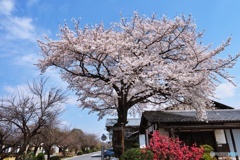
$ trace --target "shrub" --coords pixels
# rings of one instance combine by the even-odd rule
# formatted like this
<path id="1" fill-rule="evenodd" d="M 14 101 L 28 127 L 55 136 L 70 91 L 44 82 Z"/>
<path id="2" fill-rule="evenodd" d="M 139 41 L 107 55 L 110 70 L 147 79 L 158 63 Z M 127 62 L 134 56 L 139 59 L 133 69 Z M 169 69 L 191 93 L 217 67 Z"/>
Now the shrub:
<path id="1" fill-rule="evenodd" d="M 81 150 L 77 152 L 77 155 L 82 155 L 83 153 L 83 151 Z"/>
<path id="2" fill-rule="evenodd" d="M 34 154 L 34 153 L 31 152 L 26 154 L 23 156 L 23 154 L 21 158 L 27 160 L 36 160 L 36 158 Z M 25 156 L 25 157 L 24 158 L 24 156 Z"/>
<path id="3" fill-rule="evenodd" d="M 92 149 L 90 149 L 89 152 L 90 153 L 94 152 L 94 150 Z"/>
<path id="4" fill-rule="evenodd" d="M 208 152 L 209 153 L 214 150 L 210 145 L 204 144 L 206 145 L 201 145 L 201 146 L 204 150 L 204 152 Z"/>
<path id="5" fill-rule="evenodd" d="M 204 144 L 206 145 L 202 145 L 200 146 L 204 149 L 204 153 L 201 159 L 204 160 L 213 160 L 214 158 L 215 157 L 211 157 L 210 152 L 214 150 L 210 145 Z"/>
<path id="6" fill-rule="evenodd" d="M 133 143 L 132 146 L 132 148 L 139 148 L 139 143 Z"/>
<path id="7" fill-rule="evenodd" d="M 153 152 L 147 149 L 134 148 L 127 150 L 122 156 L 121 154 L 120 160 L 152 160 L 153 158 Z"/>
<path id="8" fill-rule="evenodd" d="M 62 159 L 58 156 L 54 156 L 50 157 L 50 160 L 60 160 Z"/>
<path id="9" fill-rule="evenodd" d="M 93 152 L 97 152 L 98 150 L 99 149 L 95 148 L 94 147 Z"/>
<path id="10" fill-rule="evenodd" d="M 43 153 L 38 153 L 37 157 L 36 155 L 36 160 L 45 160 L 45 157 Z"/>
<path id="11" fill-rule="evenodd" d="M 89 150 L 85 150 L 84 154 L 85 153 L 90 153 Z"/>
<path id="12" fill-rule="evenodd" d="M 161 134 L 157 131 L 156 131 L 151 135 L 154 136 L 150 139 L 150 143 L 148 147 L 148 148 L 153 151 L 154 155 L 154 160 L 174 159 L 178 160 L 183 159 L 191 159 L 198 160 L 202 157 L 203 153 L 203 148 L 199 148 L 194 145 L 190 147 L 186 145 L 181 141 L 177 138 L 170 138 L 166 136 L 160 135 Z"/>

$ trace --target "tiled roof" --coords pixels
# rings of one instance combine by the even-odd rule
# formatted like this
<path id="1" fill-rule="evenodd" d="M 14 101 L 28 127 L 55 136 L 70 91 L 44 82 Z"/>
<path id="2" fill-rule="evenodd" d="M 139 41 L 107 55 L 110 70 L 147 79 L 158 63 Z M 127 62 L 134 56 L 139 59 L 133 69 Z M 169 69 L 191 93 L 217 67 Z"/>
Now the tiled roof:
<path id="1" fill-rule="evenodd" d="M 130 118 L 126 120 L 128 120 L 128 124 L 127 122 L 126 126 L 139 126 L 140 124 L 140 120 L 142 119 L 138 118 Z M 115 123 L 117 123 L 117 119 L 115 118 L 111 118 L 113 119 L 107 119 L 106 122 L 106 127 L 110 127 L 114 126 Z"/>
<path id="2" fill-rule="evenodd" d="M 205 108 L 208 109 L 212 110 L 217 109 L 215 110 L 219 109 L 234 109 L 234 108 L 218 102 L 217 101 L 213 101 L 212 99 L 213 105 L 214 106 L 209 106 Z M 178 104 L 174 106 L 170 106 L 166 108 L 164 109 L 166 110 L 182 110 L 189 109 L 194 110 L 194 108 L 190 106 L 182 104 Z"/>
<path id="3" fill-rule="evenodd" d="M 218 109 L 234 109 L 234 108 L 229 106 L 216 101 L 213 101 L 214 105 L 215 103 L 215 108 Z"/>
<path id="4" fill-rule="evenodd" d="M 197 119 L 196 116 L 196 111 L 176 111 L 170 110 L 172 111 L 146 111 L 143 113 L 143 117 L 147 119 L 150 122 L 161 122 L 165 123 L 170 122 L 177 122 L 181 123 L 190 122 L 202 122 L 202 121 Z M 226 109 L 224 110 L 211 110 L 207 111 L 207 121 L 210 122 L 240 122 L 240 110 L 235 110 L 231 109 L 227 110 Z"/>

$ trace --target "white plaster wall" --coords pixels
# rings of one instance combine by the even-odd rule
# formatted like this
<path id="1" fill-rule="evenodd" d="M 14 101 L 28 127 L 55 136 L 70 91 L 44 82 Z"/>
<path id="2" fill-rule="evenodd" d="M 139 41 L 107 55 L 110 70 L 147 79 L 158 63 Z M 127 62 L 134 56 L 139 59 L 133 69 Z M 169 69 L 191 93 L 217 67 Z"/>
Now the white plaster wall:
<path id="1" fill-rule="evenodd" d="M 240 129 L 232 129 L 233 136 L 235 141 L 235 144 L 237 149 L 238 157 L 240 157 Z"/>
<path id="2" fill-rule="evenodd" d="M 55 153 L 53 154 L 55 154 L 59 153 L 59 146 L 58 148 L 55 144 L 52 148 L 54 149 Z"/>
<path id="3" fill-rule="evenodd" d="M 230 153 L 235 153 L 232 139 L 231 134 L 229 129 L 225 129 L 225 133 L 228 145 L 229 145 Z M 236 158 L 234 157 L 230 157 L 233 159 L 231 160 L 236 160 Z"/>
<path id="4" fill-rule="evenodd" d="M 234 149 L 231 136 L 230 131 L 229 129 L 225 129 L 226 136 L 227 140 L 229 146 L 230 152 L 234 152 Z"/>
<path id="5" fill-rule="evenodd" d="M 223 129 L 215 129 L 214 131 L 217 144 L 226 144 L 226 139 L 225 134 Z"/>
<path id="6" fill-rule="evenodd" d="M 140 148 L 145 148 L 146 146 L 145 138 L 145 134 L 140 134 L 139 137 L 139 142 Z"/>

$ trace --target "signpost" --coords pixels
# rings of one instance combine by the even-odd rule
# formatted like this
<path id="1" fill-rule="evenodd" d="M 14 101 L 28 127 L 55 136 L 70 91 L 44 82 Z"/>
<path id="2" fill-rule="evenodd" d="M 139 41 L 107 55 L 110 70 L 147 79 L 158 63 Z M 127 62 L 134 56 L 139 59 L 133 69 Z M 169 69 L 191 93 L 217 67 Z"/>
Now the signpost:
<path id="1" fill-rule="evenodd" d="M 104 160 L 104 145 L 102 143 L 101 152 L 101 160 Z M 104 142 L 107 138 L 105 134 L 104 133 L 101 137 L 101 140 Z"/>

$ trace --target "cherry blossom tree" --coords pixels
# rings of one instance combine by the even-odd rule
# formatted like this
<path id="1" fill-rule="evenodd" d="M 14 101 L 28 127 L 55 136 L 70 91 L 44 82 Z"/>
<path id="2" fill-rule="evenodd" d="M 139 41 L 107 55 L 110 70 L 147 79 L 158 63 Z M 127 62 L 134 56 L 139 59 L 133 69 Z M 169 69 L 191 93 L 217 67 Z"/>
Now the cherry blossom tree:
<path id="1" fill-rule="evenodd" d="M 53 40 L 47 37 L 45 41 L 37 41 L 42 51 L 42 57 L 37 64 L 43 73 L 51 66 L 58 68 L 63 80 L 69 84 L 69 88 L 75 91 L 80 103 L 79 107 L 90 109 L 90 112 L 97 112 L 100 119 L 106 115 L 117 115 L 118 119 L 115 127 L 120 127 L 126 124 L 128 114 L 133 114 L 140 113 L 145 108 L 149 106 L 165 106 L 181 104 L 192 106 L 197 112 L 197 117 L 202 119 L 206 118 L 205 107 L 212 104 L 208 97 L 214 97 L 214 91 L 219 81 L 223 79 L 233 83 L 226 69 L 233 67 L 239 55 L 229 57 L 225 59 L 218 58 L 218 55 L 229 45 L 231 37 L 214 50 L 210 45 L 203 45 L 201 41 L 202 33 L 196 31 L 196 26 L 191 17 L 181 16 L 174 19 L 170 19 L 163 17 L 159 19 L 154 15 L 149 18 L 135 13 L 131 20 L 122 17 L 119 23 L 114 23 L 111 27 L 106 29 L 102 23 L 95 26 L 85 26 L 82 30 L 79 26 L 79 21 L 73 20 L 74 28 L 68 25 L 60 26 L 59 40 Z M 115 139 L 112 144 L 115 146 L 121 144 L 121 134 L 114 134 Z"/>

